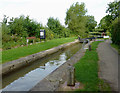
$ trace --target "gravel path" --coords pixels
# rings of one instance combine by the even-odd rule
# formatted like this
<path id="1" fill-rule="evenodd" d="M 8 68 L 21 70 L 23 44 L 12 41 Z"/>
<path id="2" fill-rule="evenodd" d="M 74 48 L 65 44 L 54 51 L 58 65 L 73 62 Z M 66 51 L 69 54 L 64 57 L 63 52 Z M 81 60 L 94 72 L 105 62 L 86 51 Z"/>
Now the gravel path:
<path id="1" fill-rule="evenodd" d="M 110 40 L 106 40 L 108 41 L 103 42 L 98 45 L 98 49 L 97 49 L 100 61 L 99 59 L 99 70 L 100 70 L 99 74 L 100 78 L 104 80 L 109 83 L 113 91 L 118 91 L 118 53 L 115 49 L 110 46 L 111 41 Z"/>

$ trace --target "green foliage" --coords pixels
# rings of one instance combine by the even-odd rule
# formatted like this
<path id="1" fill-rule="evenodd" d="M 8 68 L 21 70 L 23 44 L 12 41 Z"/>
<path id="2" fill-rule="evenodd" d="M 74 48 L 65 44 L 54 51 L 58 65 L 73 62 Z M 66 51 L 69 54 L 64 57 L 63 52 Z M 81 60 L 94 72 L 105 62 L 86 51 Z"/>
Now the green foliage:
<path id="1" fill-rule="evenodd" d="M 97 25 L 97 23 L 94 18 L 94 16 L 87 16 L 87 21 L 86 26 L 88 30 L 87 32 L 92 31 L 94 30 Z"/>
<path id="2" fill-rule="evenodd" d="M 9 36 L 10 30 L 6 24 L 2 23 L 2 41 L 5 42 L 9 42 L 11 39 L 10 34 Z"/>
<path id="3" fill-rule="evenodd" d="M 119 11 L 120 0 L 119 2 L 119 0 L 117 1 L 117 0 L 108 4 L 108 9 L 105 11 L 110 14 L 108 15 L 110 15 L 112 20 L 116 20 L 114 19 L 118 18 L 119 14 L 118 10 Z"/>
<path id="4" fill-rule="evenodd" d="M 54 37 L 54 32 L 47 28 L 45 28 L 46 34 L 46 40 L 52 40 Z"/>
<path id="5" fill-rule="evenodd" d="M 71 30 L 68 28 L 63 27 L 63 29 L 62 33 L 63 37 L 70 37 L 71 33 Z"/>
<path id="6" fill-rule="evenodd" d="M 61 25 L 58 19 L 53 19 L 55 18 L 51 17 L 48 19 L 47 25 L 49 28 L 50 29 L 56 34 L 59 34 L 60 33 Z"/>
<path id="7" fill-rule="evenodd" d="M 102 32 L 103 34 L 104 29 L 100 29 L 96 28 L 92 31 L 94 32 L 89 32 L 89 37 L 93 37 L 94 35 L 94 37 L 101 36 Z"/>
<path id="8" fill-rule="evenodd" d="M 120 55 L 120 45 L 118 45 L 111 43 L 111 46 L 117 50 L 119 55 Z"/>
<path id="9" fill-rule="evenodd" d="M 99 24 L 99 28 L 104 29 L 105 32 L 106 30 L 107 35 L 108 35 L 112 37 L 112 40 L 114 44 L 120 45 L 120 23 L 119 12 L 120 6 L 119 8 L 120 2 L 120 1 L 116 1 L 118 0 L 115 1 L 108 4 L 108 7 L 106 11 L 108 14 L 109 15 L 107 15 L 101 19 L 100 23 Z"/>
<path id="10" fill-rule="evenodd" d="M 11 49 L 17 47 L 26 45 L 26 38 L 15 36 L 11 36 L 10 39 L 12 39 L 8 42 L 2 42 L 2 46 L 3 50 Z"/>
<path id="11" fill-rule="evenodd" d="M 85 33 L 86 29 L 85 25 L 86 27 L 86 20 L 87 20 L 85 16 L 85 15 L 87 11 L 86 9 L 85 11 L 85 4 L 83 3 L 79 4 L 78 2 L 75 4 L 74 4 L 71 6 L 70 7 L 67 11 L 66 13 L 65 24 L 69 26 L 67 27 L 72 31 L 74 32 L 71 32 L 77 35 L 79 34 L 82 38 L 83 37 Z"/>
<path id="12" fill-rule="evenodd" d="M 56 39 L 44 42 L 36 44 L 26 46 L 15 48 L 8 50 L 2 51 L 2 61 L 3 63 L 17 59 L 22 58 L 20 57 L 24 57 L 28 55 L 29 55 L 42 51 L 49 49 L 53 47 L 55 47 L 62 44 L 70 42 L 75 40 L 75 37 L 71 37 L 73 38 L 64 38 Z"/>
<path id="13" fill-rule="evenodd" d="M 23 16 L 18 17 L 20 18 L 16 18 L 11 22 L 9 22 L 9 28 L 11 29 L 11 33 L 12 35 L 16 34 L 18 36 L 27 37 L 27 36 L 31 37 L 32 36 L 39 37 L 39 32 L 42 27 L 43 29 L 43 26 L 35 21 L 30 19 L 29 16 L 25 17 Z"/>
<path id="14" fill-rule="evenodd" d="M 114 44 L 120 45 L 120 22 L 119 13 L 119 9 L 120 1 L 115 1 L 108 4 L 108 9 L 105 11 L 110 14 L 108 14 L 108 15 L 104 17 L 105 21 L 104 24 L 105 22 L 104 27 L 105 28 L 107 29 L 107 33 L 110 34 L 111 33 L 112 40 Z"/>
<path id="15" fill-rule="evenodd" d="M 103 32 L 105 30 L 103 29 L 97 28 L 93 31 L 98 32 Z"/>
<path id="16" fill-rule="evenodd" d="M 7 22 L 7 19 L 10 17 L 8 17 L 5 15 L 4 14 L 3 23 L 4 24 L 8 23 Z"/>
<path id="17" fill-rule="evenodd" d="M 23 26 L 23 23 L 24 23 L 24 17 L 23 16 L 20 16 L 20 18 L 15 18 L 14 21 L 9 26 L 11 30 L 11 33 L 12 35 L 15 35 L 15 34 L 19 36 L 23 36 L 23 35 L 26 35 L 27 32 L 26 32 L 26 28 Z M 26 33 L 25 32 L 26 32 Z"/>
<path id="18" fill-rule="evenodd" d="M 77 1 L 77 3 L 72 5 L 67 11 L 66 13 L 66 17 L 65 22 L 68 27 L 64 27 L 57 18 L 55 19 L 52 17 L 48 18 L 47 27 L 45 27 L 41 24 L 37 22 L 32 19 L 29 18 L 29 16 L 26 17 L 23 15 L 19 17 L 14 18 L 10 18 L 10 21 L 8 21 L 9 16 L 8 18 L 5 14 L 4 16 L 2 24 L 2 34 L 3 32 L 2 39 L 3 49 L 9 49 L 13 48 L 17 46 L 25 45 L 26 43 L 26 41 L 21 38 L 31 37 L 34 36 L 34 37 L 39 38 L 40 34 L 40 29 L 45 29 L 46 31 L 46 40 L 50 40 L 56 38 L 69 37 L 77 35 L 80 35 L 82 39 L 83 38 L 86 38 L 88 35 L 89 30 L 90 30 L 94 29 L 96 25 L 96 21 L 95 21 L 93 16 L 85 16 L 85 15 L 87 11 L 85 8 L 85 4 L 83 3 L 79 4 Z M 39 39 L 36 40 L 39 41 Z"/>
<path id="19" fill-rule="evenodd" d="M 67 28 L 66 28 L 60 24 L 60 22 L 57 18 L 55 19 L 52 17 L 51 16 L 48 20 L 47 25 L 50 30 L 54 33 L 54 38 L 68 37 L 70 36 L 70 32 L 72 32 Z"/>
<path id="20" fill-rule="evenodd" d="M 101 19 L 99 24 L 99 28 L 102 29 L 104 29 L 105 32 L 108 28 L 109 30 L 109 28 L 111 24 L 111 16 L 109 15 L 107 15 Z"/>
<path id="21" fill-rule="evenodd" d="M 41 29 L 45 28 L 41 25 L 43 24 L 38 23 L 35 21 L 29 18 L 29 16 L 25 17 L 26 16 L 21 16 L 17 18 L 13 18 L 13 16 L 8 23 L 8 19 L 7 21 L 8 17 L 6 16 L 4 16 L 2 24 L 2 45 L 3 49 L 9 49 L 13 48 L 17 46 L 26 45 L 26 40 L 25 38 L 29 36 L 29 37 L 34 36 L 37 38 L 39 38 L 40 29 Z"/>
<path id="22" fill-rule="evenodd" d="M 112 39 L 113 43 L 120 46 L 120 18 L 117 18 L 113 21 L 112 26 L 112 31 L 111 29 L 112 33 Z"/>
<path id="23" fill-rule="evenodd" d="M 9 49 L 23 45 L 26 45 L 26 37 L 30 37 L 35 36 L 37 38 L 39 38 L 40 29 L 45 29 L 46 33 L 46 40 L 50 40 L 54 38 L 69 37 L 71 33 L 71 31 L 67 28 L 66 28 L 59 23 L 61 22 L 57 19 L 55 19 L 51 17 L 48 20 L 48 24 L 47 22 L 48 27 L 43 27 L 42 24 L 39 23 L 29 18 L 29 16 L 26 17 L 22 15 L 22 16 L 15 18 L 12 17 L 8 23 L 8 17 L 6 16 L 4 16 L 2 24 L 2 46 L 4 50 L 7 49 Z M 39 41 L 39 39 L 36 40 Z M 30 41 L 31 43 L 33 42 L 31 41 Z"/>
<path id="24" fill-rule="evenodd" d="M 2 25 L 1 27 L 2 24 L 0 22 L 0 48 L 2 48 Z"/>
<path id="25" fill-rule="evenodd" d="M 99 32 L 89 32 L 90 35 L 101 35 L 101 33 Z"/>

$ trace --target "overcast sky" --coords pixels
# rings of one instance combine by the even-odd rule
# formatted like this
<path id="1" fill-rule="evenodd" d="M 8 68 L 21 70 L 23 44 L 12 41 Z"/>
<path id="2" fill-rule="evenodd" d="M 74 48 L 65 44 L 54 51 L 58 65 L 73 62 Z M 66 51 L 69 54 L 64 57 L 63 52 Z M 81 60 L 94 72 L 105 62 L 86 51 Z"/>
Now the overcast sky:
<path id="1" fill-rule="evenodd" d="M 19 17 L 21 15 L 25 15 L 25 16 L 29 15 L 31 19 L 33 19 L 37 21 L 38 22 L 43 23 L 41 24 L 46 25 L 47 21 L 48 18 L 51 17 L 58 18 L 62 24 L 63 25 L 64 25 L 67 8 L 68 10 L 70 6 L 74 3 L 79 2 L 79 4 L 82 2 L 86 3 L 85 4 L 85 6 L 88 12 L 87 11 L 87 15 L 92 15 L 94 16 L 96 21 L 99 23 L 100 19 L 106 15 L 106 13 L 105 12 L 108 6 L 106 5 L 110 2 L 112 2 L 115 0 L 58 0 L 60 1 L 56 0 L 0 0 L 0 21 L 2 21 L 3 17 L 3 15 L 6 15 L 10 17 Z"/>

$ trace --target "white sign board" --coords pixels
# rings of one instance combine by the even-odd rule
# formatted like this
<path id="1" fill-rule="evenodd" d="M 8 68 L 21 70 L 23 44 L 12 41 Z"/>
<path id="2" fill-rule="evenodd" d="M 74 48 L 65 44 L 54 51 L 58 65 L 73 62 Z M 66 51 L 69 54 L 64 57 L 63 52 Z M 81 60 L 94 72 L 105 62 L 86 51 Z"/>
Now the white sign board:
<path id="1" fill-rule="evenodd" d="M 109 38 L 109 36 L 104 36 L 104 38 Z"/>
<path id="2" fill-rule="evenodd" d="M 44 36 L 44 32 L 40 32 L 40 36 Z"/>

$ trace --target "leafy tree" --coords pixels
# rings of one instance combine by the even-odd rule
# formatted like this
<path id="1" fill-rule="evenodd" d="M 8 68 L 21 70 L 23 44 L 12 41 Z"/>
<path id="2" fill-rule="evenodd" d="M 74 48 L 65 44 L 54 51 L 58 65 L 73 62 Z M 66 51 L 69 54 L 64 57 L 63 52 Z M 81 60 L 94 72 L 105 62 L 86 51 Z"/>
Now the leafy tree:
<path id="1" fill-rule="evenodd" d="M 60 37 L 67 37 L 69 32 L 65 27 L 61 25 L 59 20 L 57 18 L 55 19 L 52 17 L 51 16 L 48 20 L 47 25 L 50 30 L 54 32 L 52 33 L 56 34 L 54 35 L 56 39 L 56 37 L 62 38 Z"/>
<path id="2" fill-rule="evenodd" d="M 99 26 L 100 29 L 104 29 L 104 31 L 110 31 L 112 22 L 111 17 L 110 15 L 107 15 L 101 19 L 99 25 Z"/>
<path id="3" fill-rule="evenodd" d="M 8 23 L 7 20 L 8 18 L 5 14 L 3 20 L 3 21 L 1 25 L 2 31 L 2 41 L 6 42 L 10 41 L 10 36 L 9 33 L 10 35 L 10 30 L 7 24 Z"/>
<path id="4" fill-rule="evenodd" d="M 61 27 L 62 27 L 58 19 L 57 18 L 55 19 L 52 17 L 51 16 L 48 20 L 47 24 L 48 28 L 54 32 L 55 34 L 59 35 L 60 33 Z"/>
<path id="5" fill-rule="evenodd" d="M 89 16 L 88 14 L 87 19 L 87 21 L 86 26 L 88 30 L 88 32 L 91 31 L 93 31 L 93 28 L 94 30 L 97 25 L 97 22 L 95 21 L 94 16 Z"/>
<path id="6" fill-rule="evenodd" d="M 25 37 L 30 36 L 28 37 L 34 36 L 39 37 L 39 33 L 41 28 L 43 28 L 42 24 L 38 23 L 35 21 L 29 18 L 29 16 L 25 17 L 23 16 L 21 16 L 18 18 L 12 19 L 14 18 L 10 19 L 13 21 L 9 22 L 9 27 L 11 30 L 11 34 L 14 35 Z"/>
<path id="7" fill-rule="evenodd" d="M 9 17 L 8 18 L 5 14 L 4 16 L 2 24 L 3 22 L 3 24 L 7 24 L 7 20 Z"/>
<path id="8" fill-rule="evenodd" d="M 119 5 L 120 1 L 116 1 L 112 2 L 108 4 L 108 9 L 107 7 L 106 13 L 108 13 L 108 15 L 107 15 L 101 19 L 100 23 L 99 24 L 99 28 L 101 28 L 105 30 L 111 30 L 112 21 L 114 21 L 117 17 L 118 19 L 119 11 L 118 13 Z"/>
<path id="9" fill-rule="evenodd" d="M 2 24 L 2 38 L 3 48 L 6 49 L 10 49 L 10 48 L 15 46 L 18 45 L 25 45 L 26 43 L 26 39 L 24 39 L 28 36 L 31 36 L 29 37 L 34 36 L 39 37 L 40 29 L 45 28 L 42 26 L 43 25 L 29 18 L 29 16 L 25 17 L 26 16 L 22 16 L 15 18 L 12 17 L 8 23 L 8 19 L 7 21 L 8 17 L 4 16 Z"/>
<path id="10" fill-rule="evenodd" d="M 120 46 L 120 18 L 117 18 L 113 21 L 112 26 L 112 31 L 111 29 L 112 36 L 112 40 L 114 44 L 116 44 Z M 119 48 L 120 48 L 120 47 L 119 46 Z"/>
<path id="11" fill-rule="evenodd" d="M 106 20 L 106 16 L 104 17 L 100 20 L 99 27 L 100 28 L 106 30 L 107 29 Z"/>
<path id="12" fill-rule="evenodd" d="M 22 36 L 26 34 L 27 36 L 26 27 L 25 29 L 23 25 L 24 23 L 24 16 L 20 16 L 20 18 L 15 18 L 13 22 L 10 23 L 9 27 L 11 30 L 11 34 L 14 35 L 15 34 L 19 36 Z"/>
<path id="13" fill-rule="evenodd" d="M 49 40 L 53 39 L 54 37 L 54 32 L 49 29 L 50 28 L 45 27 L 46 35 L 46 39 Z"/>
<path id="14" fill-rule="evenodd" d="M 119 9 L 120 1 L 116 1 L 118 0 L 115 1 L 108 4 L 108 10 L 107 8 L 106 13 L 110 13 L 109 14 L 112 18 L 112 20 L 115 20 L 116 17 L 117 19 L 119 15 L 119 11 L 118 13 Z"/>
<path id="15" fill-rule="evenodd" d="M 71 6 L 70 7 L 67 11 L 66 13 L 65 24 L 69 26 L 67 27 L 72 31 L 73 31 L 74 34 L 78 35 L 78 34 L 83 37 L 85 33 L 86 29 L 86 19 L 85 15 L 87 11 L 85 8 L 85 4 L 83 3 L 79 4 L 78 2 L 75 4 L 74 4 Z"/>
<path id="16" fill-rule="evenodd" d="M 5 23 L 2 23 L 2 27 L 1 25 L 2 29 L 2 40 L 3 42 L 7 42 L 10 41 L 11 38 L 10 37 L 9 32 L 10 34 L 10 29 L 8 27 Z"/>
<path id="17" fill-rule="evenodd" d="M 108 10 L 107 8 L 106 12 L 109 13 L 106 17 L 106 19 L 109 19 L 107 20 L 106 21 L 106 25 L 108 28 L 106 29 L 110 30 L 110 31 L 112 35 L 111 35 L 113 43 L 119 45 L 120 45 L 120 17 L 119 19 L 120 15 L 119 17 L 120 10 L 119 12 L 120 6 L 120 1 L 116 1 L 118 0 L 115 1 L 108 4 Z"/>
<path id="18" fill-rule="evenodd" d="M 42 26 L 43 25 L 29 18 L 29 16 L 27 16 L 24 20 L 24 24 L 23 25 L 26 29 L 27 33 L 29 37 L 34 36 L 39 37 L 40 28 L 41 29 L 45 28 Z"/>

